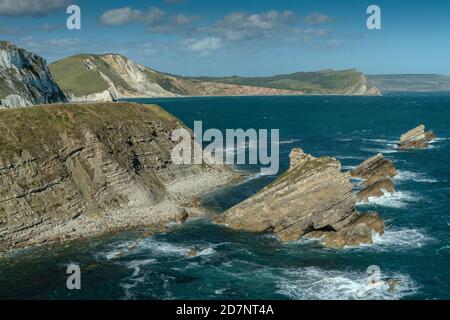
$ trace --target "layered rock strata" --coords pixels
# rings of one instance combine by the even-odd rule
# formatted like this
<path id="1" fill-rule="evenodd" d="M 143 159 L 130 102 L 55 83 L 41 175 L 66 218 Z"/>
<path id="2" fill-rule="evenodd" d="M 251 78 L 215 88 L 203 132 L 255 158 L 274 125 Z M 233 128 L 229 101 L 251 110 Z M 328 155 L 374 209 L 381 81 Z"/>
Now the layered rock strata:
<path id="1" fill-rule="evenodd" d="M 174 165 L 171 160 L 171 151 L 175 143 L 170 139 L 173 130 L 184 126 L 179 120 L 157 106 L 122 103 L 86 105 L 53 105 L 0 111 L 0 251 L 60 240 L 70 240 L 140 226 L 148 226 L 157 230 L 163 228 L 169 222 L 183 221 L 187 215 L 184 204 L 204 193 L 233 180 L 236 176 L 235 172 L 226 166 L 194 165 Z"/>
<path id="2" fill-rule="evenodd" d="M 364 180 L 362 183 L 363 189 L 359 190 L 356 195 L 358 202 L 366 202 L 371 197 L 378 197 L 383 196 L 385 192 L 393 193 L 395 190 L 392 178 L 397 175 L 397 171 L 392 161 L 384 158 L 383 154 L 380 153 L 366 160 L 356 168 L 350 172 L 350 176 Z"/>
<path id="3" fill-rule="evenodd" d="M 432 130 L 425 131 L 425 125 L 420 125 L 415 128 L 401 135 L 400 140 L 397 146 L 399 150 L 418 149 L 423 149 L 428 147 L 430 142 L 436 139 L 436 136 Z"/>
<path id="4" fill-rule="evenodd" d="M 256 232 L 273 232 L 283 241 L 296 240 L 304 236 L 315 237 L 323 237 L 325 245 L 338 248 L 372 242 L 372 231 L 383 234 L 384 224 L 381 218 L 375 212 L 368 215 L 358 213 L 355 207 L 356 198 L 353 192 L 353 187 L 348 175 L 342 172 L 340 162 L 334 158 L 328 157 L 317 158 L 305 153 L 300 149 L 293 149 L 290 155 L 290 168 L 276 180 L 251 197 L 226 211 L 217 221 L 225 224 L 232 229 Z"/>

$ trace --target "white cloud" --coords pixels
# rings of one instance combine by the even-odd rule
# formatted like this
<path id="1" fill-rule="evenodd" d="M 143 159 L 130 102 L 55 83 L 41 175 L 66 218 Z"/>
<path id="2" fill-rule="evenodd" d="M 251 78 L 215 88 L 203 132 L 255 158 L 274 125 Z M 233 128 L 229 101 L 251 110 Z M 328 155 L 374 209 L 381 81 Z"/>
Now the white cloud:
<path id="1" fill-rule="evenodd" d="M 126 7 L 122 8 L 109 10 L 102 14 L 100 19 L 103 24 L 109 26 L 115 26 L 127 24 L 135 21 L 143 19 L 144 15 L 142 11 L 134 9 L 130 7 Z"/>
<path id="2" fill-rule="evenodd" d="M 332 20 L 329 16 L 318 12 L 314 12 L 312 13 L 311 13 L 304 18 L 304 22 L 308 23 L 309 24 L 322 24 L 331 22 Z"/>
<path id="3" fill-rule="evenodd" d="M 153 7 L 151 8 L 150 8 L 146 15 L 145 19 L 148 24 L 153 25 L 160 24 L 158 23 L 162 22 L 165 16 L 165 12 L 158 8 L 154 7 Z"/>
<path id="4" fill-rule="evenodd" d="M 70 2 L 67 0 L 0 0 L 0 16 L 44 16 L 49 14 L 57 10 L 66 8 Z"/>
<path id="5" fill-rule="evenodd" d="M 221 47 L 222 45 L 222 41 L 220 38 L 214 37 L 208 37 L 199 40 L 194 38 L 188 39 L 184 41 L 184 44 L 189 50 L 202 55 L 207 55 L 211 53 L 213 51 Z"/>
<path id="6" fill-rule="evenodd" d="M 195 21 L 199 19 L 199 17 L 197 16 L 190 16 L 183 14 L 179 14 L 172 17 L 171 20 L 170 24 L 173 26 L 182 26 L 190 24 Z"/>
<path id="7" fill-rule="evenodd" d="M 287 11 L 281 12 L 273 10 L 265 13 L 257 14 L 249 14 L 241 12 L 233 13 L 224 17 L 223 19 L 219 21 L 213 31 L 220 34 L 228 40 L 242 40 L 272 36 L 279 30 L 291 23 L 294 15 L 292 11 Z"/>

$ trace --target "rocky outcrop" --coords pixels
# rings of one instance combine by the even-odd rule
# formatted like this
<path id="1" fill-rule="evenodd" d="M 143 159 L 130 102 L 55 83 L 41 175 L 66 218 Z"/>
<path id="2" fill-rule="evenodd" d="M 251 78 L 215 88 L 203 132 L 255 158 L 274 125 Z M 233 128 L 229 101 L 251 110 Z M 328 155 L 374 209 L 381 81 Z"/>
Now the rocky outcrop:
<path id="1" fill-rule="evenodd" d="M 383 154 L 379 153 L 363 162 L 356 168 L 350 171 L 350 175 L 355 178 L 359 178 L 364 180 L 362 183 L 363 189 L 356 193 L 358 202 L 366 202 L 371 197 L 378 197 L 383 196 L 385 192 L 391 193 L 395 191 L 392 179 L 397 175 L 397 171 L 392 161 L 384 158 Z"/>
<path id="2" fill-rule="evenodd" d="M 340 247 L 372 242 L 372 230 L 383 234 L 383 221 L 376 215 L 366 216 L 357 212 L 355 208 L 356 198 L 348 175 L 341 172 L 341 163 L 334 158 L 326 157 L 316 158 L 305 153 L 300 149 L 293 149 L 290 155 L 290 168 L 276 180 L 248 199 L 226 211 L 217 221 L 237 230 L 242 230 L 256 232 L 274 232 L 282 241 L 296 240 L 306 235 L 313 237 L 322 237 L 326 239 L 324 243 L 332 247 Z"/>
<path id="3" fill-rule="evenodd" d="M 187 215 L 185 204 L 203 193 L 233 180 L 237 174 L 227 166 L 191 165 L 176 166 L 171 161 L 171 151 L 175 143 L 170 139 L 173 130 L 184 126 L 180 121 L 157 106 L 120 103 L 108 104 L 54 105 L 0 111 L 0 251 L 54 241 L 75 239 L 144 225 L 159 230 L 170 222 L 183 221 Z"/>
<path id="4" fill-rule="evenodd" d="M 398 144 L 398 149 L 401 150 L 415 149 L 419 149 L 428 148 L 429 142 L 435 140 L 436 136 L 432 130 L 428 131 L 425 131 L 425 125 L 420 125 L 415 128 L 401 135 L 400 140 Z"/>
<path id="5" fill-rule="evenodd" d="M 39 104 L 63 102 L 67 101 L 67 98 L 54 81 L 50 72 L 44 59 L 23 49 L 18 48 L 8 42 L 0 41 L 0 108 L 8 108 L 21 107 Z"/>

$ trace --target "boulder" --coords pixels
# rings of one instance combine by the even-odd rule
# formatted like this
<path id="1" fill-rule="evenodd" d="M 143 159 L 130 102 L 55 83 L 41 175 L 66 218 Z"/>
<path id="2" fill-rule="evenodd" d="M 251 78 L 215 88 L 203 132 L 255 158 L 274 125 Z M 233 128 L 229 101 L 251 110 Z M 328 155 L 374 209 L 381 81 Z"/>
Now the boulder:
<path id="1" fill-rule="evenodd" d="M 401 135 L 400 140 L 397 147 L 400 150 L 416 149 L 420 149 L 427 148 L 429 144 L 429 142 L 436 139 L 436 136 L 432 130 L 425 132 L 425 125 L 420 125 L 415 128 Z"/>
<path id="2" fill-rule="evenodd" d="M 276 180 L 251 197 L 226 211 L 217 221 L 225 224 L 234 229 L 253 232 L 274 232 L 283 241 L 296 240 L 303 236 L 307 235 L 335 233 L 341 230 L 340 237 L 340 242 L 346 245 L 354 245 L 371 242 L 372 226 L 367 224 L 365 230 L 361 225 L 363 215 L 359 214 L 355 208 L 356 198 L 348 175 L 342 173 L 340 162 L 334 158 L 328 157 L 316 158 L 297 148 L 292 150 L 290 157 L 290 168 Z M 352 236 L 347 243 L 345 236 L 353 233 L 358 233 L 360 237 Z M 336 247 L 333 242 L 329 240 L 330 246 Z M 382 220 L 377 216 L 378 221 L 382 225 Z"/>

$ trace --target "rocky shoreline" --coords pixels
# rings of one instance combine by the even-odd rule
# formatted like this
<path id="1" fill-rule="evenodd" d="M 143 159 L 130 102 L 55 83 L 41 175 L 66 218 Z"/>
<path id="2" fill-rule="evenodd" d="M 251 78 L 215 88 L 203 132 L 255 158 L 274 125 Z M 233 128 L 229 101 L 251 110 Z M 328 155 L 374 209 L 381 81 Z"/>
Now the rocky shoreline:
<path id="1" fill-rule="evenodd" d="M 176 166 L 171 162 L 170 153 L 175 143 L 171 139 L 172 130 L 185 126 L 179 120 L 155 105 L 142 105 L 126 103 L 88 105 L 54 105 L 0 111 L 0 130 L 2 146 L 0 153 L 0 252 L 58 241 L 68 241 L 138 227 L 149 227 L 155 231 L 162 230 L 169 223 L 185 221 L 191 204 L 202 194 L 241 178 L 239 174 L 227 166 L 193 165 Z"/>

